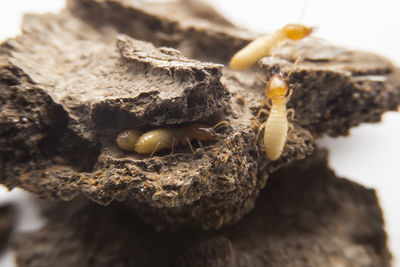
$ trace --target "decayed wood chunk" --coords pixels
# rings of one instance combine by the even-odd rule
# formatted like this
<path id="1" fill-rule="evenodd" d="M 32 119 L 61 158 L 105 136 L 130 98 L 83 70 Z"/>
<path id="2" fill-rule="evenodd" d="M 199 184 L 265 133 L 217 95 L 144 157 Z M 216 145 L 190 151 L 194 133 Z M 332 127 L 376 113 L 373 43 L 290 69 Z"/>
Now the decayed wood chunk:
<path id="1" fill-rule="evenodd" d="M 390 266 L 391 257 L 386 246 L 387 239 L 383 227 L 382 214 L 374 190 L 368 189 L 342 178 L 337 178 L 326 164 L 326 152 L 320 151 L 311 158 L 294 164 L 290 167 L 278 171 L 271 176 L 254 209 L 237 224 L 219 231 L 207 231 L 195 229 L 183 229 L 172 231 L 165 229 L 158 232 L 144 224 L 129 210 L 116 203 L 106 207 L 100 207 L 82 199 L 50 205 L 45 208 L 47 224 L 43 229 L 30 233 L 19 234 L 14 243 L 18 267 L 80 266 L 247 266 Z"/>
<path id="2" fill-rule="evenodd" d="M 288 105 L 296 110 L 294 130 L 290 133 L 281 158 L 273 162 L 266 158 L 261 141 L 255 146 L 255 116 L 260 108 L 265 85 L 256 78 L 257 69 L 253 68 L 243 72 L 234 71 L 223 66 L 234 52 L 253 38 L 253 34 L 237 28 L 218 15 L 207 21 L 206 15 L 207 6 L 203 4 L 198 10 L 193 1 L 180 1 L 154 5 L 140 1 L 104 0 L 70 0 L 68 9 L 56 15 L 25 16 L 22 35 L 7 41 L 0 48 L 0 103 L 2 111 L 0 115 L 0 146 L 1 182 L 9 187 L 19 186 L 42 197 L 71 200 L 78 194 L 83 194 L 100 204 L 107 205 L 114 200 L 122 201 L 137 212 L 144 221 L 158 227 L 191 223 L 207 229 L 235 223 L 252 208 L 260 190 L 264 186 L 269 174 L 285 165 L 304 158 L 314 150 L 314 137 L 327 133 L 334 136 L 347 133 L 350 127 L 364 121 L 376 121 L 384 111 L 394 109 L 400 101 L 398 70 L 384 58 L 371 54 L 356 52 L 310 40 L 297 43 L 298 53 L 304 59 L 295 70 L 289 81 L 295 93 Z M 223 133 L 224 137 L 215 142 L 206 142 L 192 154 L 187 147 L 181 147 L 171 156 L 168 151 L 161 152 L 152 158 L 120 150 L 115 143 L 116 134 L 127 128 L 138 128 L 145 131 L 161 127 L 176 127 L 194 122 L 201 122 L 212 125 L 222 120 L 230 121 L 230 126 Z M 275 59 L 263 59 L 260 64 L 266 74 L 276 64 L 286 73 L 297 55 L 293 51 L 294 44 L 289 43 L 279 51 Z M 174 16 L 170 16 L 170 9 L 178 10 Z"/>
<path id="3" fill-rule="evenodd" d="M 20 186 L 43 197 L 59 197 L 69 200 L 81 192 L 100 204 L 108 204 L 113 200 L 127 201 L 128 205 L 135 208 L 145 220 L 159 226 L 170 224 L 193 222 L 207 228 L 216 228 L 236 221 L 251 208 L 259 190 L 265 182 L 268 174 L 263 174 L 261 179 L 257 180 L 257 172 L 266 170 L 269 162 L 261 155 L 264 163 L 257 165 L 257 153 L 264 154 L 254 145 L 252 99 L 244 107 L 230 101 L 230 96 L 240 89 L 233 82 L 222 80 L 222 65 L 192 60 L 180 55 L 179 51 L 166 47 L 156 48 L 151 44 L 120 35 L 111 40 L 116 31 L 103 32 L 94 30 L 65 11 L 59 15 L 30 16 L 25 17 L 24 34 L 2 45 L 2 69 L 6 90 L 2 91 L 5 111 L 2 115 L 5 127 L 2 141 L 5 145 L 2 162 L 4 166 L 3 183 L 11 187 Z M 201 121 L 211 125 L 226 118 L 231 124 L 220 141 L 208 143 L 193 154 L 185 147 L 170 157 L 164 153 L 152 158 L 120 150 L 115 143 L 115 136 L 125 128 L 139 128 L 147 130 L 157 127 Z M 312 136 L 302 128 L 296 128 L 280 161 L 268 167 L 272 170 L 293 160 L 302 158 L 313 149 Z M 21 98 L 21 102 L 14 102 L 15 98 Z"/>

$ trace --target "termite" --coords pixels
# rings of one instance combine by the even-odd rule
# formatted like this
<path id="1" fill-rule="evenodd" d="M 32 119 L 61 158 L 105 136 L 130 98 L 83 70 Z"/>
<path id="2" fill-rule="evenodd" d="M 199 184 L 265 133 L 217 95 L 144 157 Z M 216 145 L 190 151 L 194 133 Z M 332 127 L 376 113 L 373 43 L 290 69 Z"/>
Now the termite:
<path id="1" fill-rule="evenodd" d="M 207 125 L 198 123 L 176 128 L 162 128 L 153 130 L 143 134 L 135 142 L 133 150 L 140 154 L 150 154 L 150 158 L 158 151 L 165 149 L 171 149 L 171 154 L 173 154 L 176 147 L 180 145 L 188 145 L 194 154 L 194 150 L 190 140 L 194 139 L 200 141 L 212 141 L 220 138 L 221 134 L 216 132 L 217 129 L 229 123 L 225 121 L 222 121 L 211 127 Z"/>
<path id="2" fill-rule="evenodd" d="M 299 57 L 294 64 L 285 80 L 280 72 L 274 72 L 268 83 L 264 81 L 267 85 L 266 86 L 265 93 L 267 97 L 271 102 L 269 113 L 269 115 L 266 121 L 260 125 L 256 138 L 256 143 L 260 133 L 264 128 L 264 147 L 267 157 L 272 160 L 277 160 L 281 155 L 286 143 L 289 127 L 293 127 L 288 123 L 288 113 L 292 113 L 292 119 L 294 114 L 294 109 L 287 110 L 286 106 L 292 94 L 292 90 L 288 90 L 287 80 L 290 76 L 294 68 L 300 59 Z M 262 108 L 257 115 L 258 118 L 262 112 L 267 113 L 269 112 Z"/>
<path id="3" fill-rule="evenodd" d="M 262 36 L 254 40 L 235 54 L 232 58 L 230 62 L 230 66 L 232 69 L 239 70 L 245 69 L 251 66 L 256 63 L 262 58 L 270 55 L 272 50 L 280 45 L 284 40 L 289 39 L 295 41 L 301 40 L 311 34 L 314 28 L 305 26 L 300 24 L 289 24 L 271 34 L 264 36 Z"/>

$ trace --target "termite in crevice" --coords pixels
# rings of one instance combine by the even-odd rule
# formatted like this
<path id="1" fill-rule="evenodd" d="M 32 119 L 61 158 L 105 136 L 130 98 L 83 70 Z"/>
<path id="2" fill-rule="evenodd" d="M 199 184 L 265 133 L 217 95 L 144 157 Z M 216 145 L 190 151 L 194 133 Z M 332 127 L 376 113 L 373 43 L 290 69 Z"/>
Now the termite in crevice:
<path id="1" fill-rule="evenodd" d="M 271 105 L 267 101 L 263 101 L 270 107 L 270 110 L 262 109 L 258 112 L 256 118 L 258 118 L 262 112 L 269 114 L 267 120 L 260 125 L 256 137 L 256 143 L 262 130 L 264 129 L 264 147 L 267 157 L 272 160 L 276 160 L 280 158 L 286 143 L 289 128 L 293 127 L 288 121 L 288 114 L 291 113 L 292 121 L 294 117 L 294 110 L 286 108 L 288 101 L 289 101 L 293 91 L 288 89 L 287 79 L 289 78 L 300 58 L 297 58 L 285 80 L 279 70 L 273 74 L 269 82 L 263 81 L 267 84 L 266 86 L 265 93 L 267 97 L 271 102 Z"/>
<path id="2" fill-rule="evenodd" d="M 242 70 L 247 68 L 258 62 L 262 58 L 271 55 L 271 51 L 275 48 L 279 46 L 282 42 L 288 39 L 295 41 L 300 40 L 310 35 L 313 31 L 315 27 L 307 27 L 303 25 L 299 24 L 289 24 L 271 34 L 257 38 L 251 42 L 246 46 L 236 53 L 232 58 L 230 62 L 230 68 L 237 70 Z"/>
<path id="3" fill-rule="evenodd" d="M 116 141 L 119 148 L 128 151 L 134 151 L 140 154 L 150 154 L 150 158 L 158 151 L 165 149 L 171 149 L 171 154 L 173 154 L 177 146 L 182 145 L 188 145 L 193 153 L 195 152 L 191 143 L 192 139 L 198 140 L 201 146 L 200 141 L 213 141 L 218 140 L 222 135 L 216 131 L 222 127 L 230 124 L 226 121 L 221 121 L 213 126 L 209 126 L 204 124 L 196 123 L 184 126 L 172 128 L 163 128 L 157 129 L 141 134 L 138 130 L 130 129 L 122 132 L 117 136 Z"/>

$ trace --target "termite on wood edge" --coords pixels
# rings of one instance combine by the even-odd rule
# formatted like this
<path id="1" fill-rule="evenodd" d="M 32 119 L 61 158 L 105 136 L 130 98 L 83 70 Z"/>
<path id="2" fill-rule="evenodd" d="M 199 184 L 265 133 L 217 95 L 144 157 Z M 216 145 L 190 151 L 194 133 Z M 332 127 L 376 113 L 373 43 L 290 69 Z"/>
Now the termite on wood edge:
<path id="1" fill-rule="evenodd" d="M 287 117 L 290 112 L 293 120 L 294 115 L 294 109 L 287 110 L 286 106 L 292 94 L 292 90 L 288 90 L 288 85 L 286 80 L 289 78 L 294 68 L 300 59 L 298 58 L 292 67 L 286 79 L 285 80 L 280 72 L 274 73 L 269 81 L 266 86 L 265 93 L 267 97 L 271 102 L 270 108 L 269 112 L 265 109 L 261 109 L 256 116 L 257 119 L 261 113 L 269 113 L 268 119 L 260 125 L 256 137 L 256 143 L 262 130 L 264 129 L 264 147 L 267 157 L 272 160 L 276 160 L 280 158 L 286 143 L 288 131 L 292 126 L 288 121 Z M 265 100 L 264 101 L 268 106 L 269 104 Z"/>
<path id="2" fill-rule="evenodd" d="M 289 39 L 295 41 L 300 40 L 310 35 L 313 31 L 315 27 L 307 27 L 303 25 L 299 24 L 289 24 L 271 34 L 257 38 L 251 42 L 246 46 L 236 53 L 232 58 L 230 62 L 230 67 L 235 70 L 242 70 L 247 68 L 258 62 L 262 58 L 270 55 L 272 50 L 280 45 L 284 40 Z"/>
<path id="3" fill-rule="evenodd" d="M 140 154 L 150 154 L 150 158 L 158 151 L 165 149 L 171 149 L 171 154 L 173 154 L 176 147 L 180 145 L 188 145 L 194 154 L 194 150 L 191 141 L 194 139 L 200 141 L 210 141 L 217 140 L 222 136 L 215 131 L 221 127 L 229 125 L 228 121 L 222 121 L 211 127 L 207 125 L 198 123 L 176 128 L 161 128 L 150 131 L 138 136 L 139 131 L 132 129 L 126 130 L 122 132 L 117 136 L 116 141 L 119 148 L 129 151 L 134 151 Z M 130 149 L 126 149 L 127 146 Z"/>

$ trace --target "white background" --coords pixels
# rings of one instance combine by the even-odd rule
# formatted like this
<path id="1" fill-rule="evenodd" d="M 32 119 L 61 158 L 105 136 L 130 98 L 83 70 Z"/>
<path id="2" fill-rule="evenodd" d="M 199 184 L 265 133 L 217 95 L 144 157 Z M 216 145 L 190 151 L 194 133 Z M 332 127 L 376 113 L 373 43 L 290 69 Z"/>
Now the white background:
<path id="1" fill-rule="evenodd" d="M 400 42 L 399 38 L 400 26 L 399 12 L 400 8 L 400 1 L 381 0 L 377 1 L 366 0 L 362 1 L 334 0 L 327 1 L 309 0 L 292 1 L 286 0 L 274 1 L 250 0 L 208 0 L 227 17 L 239 25 L 260 32 L 270 32 L 288 23 L 298 22 L 319 27 L 316 36 L 346 47 L 375 52 L 391 58 L 395 64 L 400 65 Z M 320 141 L 320 145 L 330 148 L 330 164 L 339 176 L 350 178 L 366 186 L 376 188 L 384 210 L 387 230 L 389 234 L 389 245 L 395 257 L 395 266 L 400 267 L 400 210 L 398 206 L 400 202 L 399 174 L 400 126 L 400 113 L 391 112 L 383 115 L 383 122 L 379 124 L 365 124 L 353 129 L 350 136 L 333 139 L 325 138 Z M 55 12 L 62 8 L 64 0 L 0 0 L 0 40 L 19 34 L 19 27 L 23 12 Z M 0 203 L 9 202 L 17 202 L 21 214 L 18 226 L 18 231 L 27 231 L 39 228 L 43 223 L 37 215 L 34 207 L 26 194 L 18 189 L 9 193 L 4 189 L 0 187 Z M 0 258 L 0 267 L 13 267 L 13 256 L 12 252 L 8 252 Z"/>

